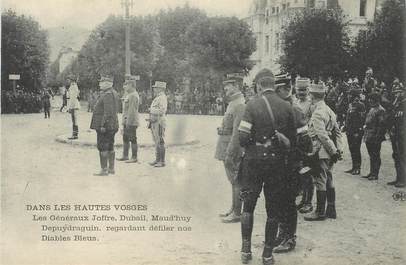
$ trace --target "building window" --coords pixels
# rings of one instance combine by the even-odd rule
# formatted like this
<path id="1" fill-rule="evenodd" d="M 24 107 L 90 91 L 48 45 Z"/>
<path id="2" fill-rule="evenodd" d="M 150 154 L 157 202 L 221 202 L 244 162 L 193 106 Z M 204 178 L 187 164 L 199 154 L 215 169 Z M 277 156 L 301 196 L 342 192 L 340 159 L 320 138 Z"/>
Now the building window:
<path id="1" fill-rule="evenodd" d="M 269 51 L 269 36 L 266 36 L 265 41 L 265 46 L 266 52 L 268 55 Z"/>
<path id="2" fill-rule="evenodd" d="M 266 12 L 265 23 L 268 24 L 269 24 L 269 11 L 267 8 Z"/>
<path id="3" fill-rule="evenodd" d="M 285 10 L 286 8 L 286 4 L 282 4 L 282 10 Z"/>
<path id="4" fill-rule="evenodd" d="M 360 11 L 359 15 L 362 17 L 365 17 L 366 15 L 366 10 L 367 0 L 360 0 Z"/>
<path id="5" fill-rule="evenodd" d="M 315 6 L 315 0 L 307 0 L 307 4 L 308 8 L 314 8 Z"/>
<path id="6" fill-rule="evenodd" d="M 276 7 L 276 12 L 279 13 L 279 7 L 280 6 Z"/>
<path id="7" fill-rule="evenodd" d="M 275 7 L 272 7 L 272 14 L 274 14 L 276 10 Z"/>
<path id="8" fill-rule="evenodd" d="M 280 48 L 279 45 L 280 47 L 279 33 L 276 33 L 275 36 L 275 41 L 276 39 L 275 46 L 275 50 L 278 52 Z"/>

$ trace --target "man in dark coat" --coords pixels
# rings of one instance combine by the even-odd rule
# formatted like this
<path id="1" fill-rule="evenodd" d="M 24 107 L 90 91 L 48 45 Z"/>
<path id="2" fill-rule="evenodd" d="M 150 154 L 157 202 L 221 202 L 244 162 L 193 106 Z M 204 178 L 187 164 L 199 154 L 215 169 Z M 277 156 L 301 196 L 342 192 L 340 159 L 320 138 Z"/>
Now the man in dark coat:
<path id="1" fill-rule="evenodd" d="M 370 171 L 368 175 L 362 177 L 371 180 L 377 180 L 378 178 L 381 162 L 380 154 L 381 150 L 381 145 L 385 138 L 386 128 L 386 112 L 384 108 L 380 105 L 380 94 L 374 92 L 369 95 L 369 106 L 371 107 L 366 117 L 365 128 L 365 142 L 370 158 Z"/>
<path id="2" fill-rule="evenodd" d="M 347 138 L 348 144 L 350 150 L 352 161 L 352 168 L 344 172 L 346 173 L 350 173 L 353 175 L 359 175 L 361 167 L 361 146 L 363 135 L 363 128 L 365 121 L 365 116 L 366 110 L 365 105 L 361 102 L 360 97 L 362 91 L 355 87 L 350 90 L 349 96 L 349 100 L 350 104 L 347 111 L 345 124 L 344 131 L 346 131 Z"/>
<path id="3" fill-rule="evenodd" d="M 50 118 L 50 108 L 51 106 L 50 101 L 51 95 L 49 91 L 50 90 L 44 89 L 43 91 L 42 100 L 44 112 L 45 118 Z"/>
<path id="4" fill-rule="evenodd" d="M 117 115 L 119 106 L 119 97 L 117 93 L 113 88 L 113 80 L 103 76 L 99 83 L 101 92 L 101 95 L 96 103 L 92 117 L 90 128 L 96 130 L 97 136 L 97 147 L 99 151 L 101 170 L 100 172 L 94 175 L 105 176 L 109 174 L 115 174 L 114 163 L 115 158 L 114 145 L 114 137 L 119 128 Z"/>
<path id="5" fill-rule="evenodd" d="M 286 185 L 285 181 L 291 155 L 290 147 L 295 145 L 296 131 L 292 106 L 275 94 L 275 78 L 270 70 L 264 69 L 258 73 L 255 79 L 257 91 L 263 95 L 249 100 L 239 127 L 239 138 L 241 146 L 245 148 L 245 153 L 242 168 L 241 184 L 242 188 L 241 195 L 243 202 L 243 211 L 241 219 L 242 246 L 241 257 L 243 263 L 248 263 L 252 259 L 251 248 L 251 238 L 253 226 L 253 215 L 258 197 L 264 188 L 264 193 L 267 216 L 265 231 L 265 243 L 262 256 L 264 265 L 274 264 L 274 259 L 272 254 L 278 229 L 278 224 L 283 218 L 284 195 L 286 191 Z"/>

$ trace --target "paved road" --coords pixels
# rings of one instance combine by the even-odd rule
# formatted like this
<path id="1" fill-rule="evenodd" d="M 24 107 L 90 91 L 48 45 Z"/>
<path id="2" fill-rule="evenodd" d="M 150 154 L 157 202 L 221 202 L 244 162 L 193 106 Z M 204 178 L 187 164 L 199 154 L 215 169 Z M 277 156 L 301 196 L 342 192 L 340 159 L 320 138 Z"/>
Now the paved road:
<path id="1" fill-rule="evenodd" d="M 213 159 L 216 138 L 215 129 L 221 122 L 221 117 L 197 116 L 172 116 L 169 126 L 182 128 L 187 127 L 189 133 L 201 141 L 198 145 L 183 147 L 173 147 L 168 150 L 168 167 L 159 169 L 152 168 L 146 163 L 153 159 L 153 149 L 141 149 L 139 164 L 117 164 L 117 175 L 107 177 L 96 177 L 91 174 L 98 168 L 98 155 L 96 149 L 71 146 L 55 142 L 55 136 L 70 130 L 69 115 L 53 112 L 51 120 L 44 120 L 42 114 L 22 115 L 2 115 L 1 206 L 2 264 L 174 264 L 240 264 L 239 257 L 240 237 L 238 224 L 220 224 L 217 214 L 229 207 L 230 189 L 220 163 Z M 319 223 L 307 223 L 299 216 L 298 244 L 295 252 L 283 255 L 275 255 L 278 264 L 405 264 L 406 260 L 406 202 L 394 201 L 391 196 L 397 189 L 385 185 L 393 173 L 393 166 L 389 142 L 385 142 L 383 148 L 383 167 L 381 180 L 372 182 L 341 173 L 349 167 L 348 156 L 335 169 L 338 219 Z M 150 220 L 152 215 L 174 215 L 191 217 L 190 222 L 176 223 L 175 227 L 191 227 L 192 231 L 178 232 L 159 231 L 149 232 L 93 232 L 98 237 L 96 242 L 53 242 L 41 241 L 41 235 L 67 234 L 42 231 L 42 225 L 62 226 L 67 223 L 76 226 L 85 224 L 80 221 L 71 222 L 55 221 L 33 221 L 33 213 L 38 216 L 63 215 L 117 215 L 113 211 L 85 212 L 26 211 L 26 204 L 128 204 L 147 205 L 147 211 L 132 211 L 133 216 L 145 213 Z M 257 206 L 253 238 L 254 264 L 261 264 L 260 259 L 265 219 L 264 203 L 262 197 Z M 92 222 L 100 227 L 117 226 L 118 222 Z M 146 226 L 164 224 L 171 226 L 173 222 L 154 222 L 149 221 Z M 81 122 L 87 123 L 91 115 L 81 112 Z M 367 171 L 367 162 L 363 166 L 363 173 Z M 131 222 L 135 226 L 142 222 Z"/>

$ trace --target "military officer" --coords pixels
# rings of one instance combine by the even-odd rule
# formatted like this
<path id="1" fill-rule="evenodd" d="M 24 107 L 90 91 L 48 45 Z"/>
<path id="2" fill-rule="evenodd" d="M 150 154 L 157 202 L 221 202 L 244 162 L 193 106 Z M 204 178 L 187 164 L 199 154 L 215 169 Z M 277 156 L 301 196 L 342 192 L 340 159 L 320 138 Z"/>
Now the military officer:
<path id="1" fill-rule="evenodd" d="M 384 108 L 380 105 L 380 94 L 373 92 L 368 97 L 370 109 L 366 117 L 365 126 L 365 137 L 365 142 L 368 152 L 370 159 L 370 173 L 362 177 L 371 180 L 377 180 L 378 178 L 381 162 L 380 154 L 382 141 L 386 140 L 385 139 L 386 127 L 386 112 Z"/>
<path id="2" fill-rule="evenodd" d="M 365 115 L 366 111 L 365 106 L 361 101 L 361 97 L 360 96 L 362 91 L 356 87 L 353 87 L 349 93 L 349 100 L 350 104 L 347 111 L 345 124 L 344 131 L 346 132 L 348 144 L 350 150 L 352 161 L 352 168 L 344 172 L 346 173 L 350 173 L 353 175 L 359 175 L 361 167 L 361 146 L 363 135 L 363 126 L 365 122 Z"/>
<path id="3" fill-rule="evenodd" d="M 315 107 L 309 123 L 309 133 L 312 138 L 313 144 L 313 150 L 315 158 L 315 163 L 311 168 L 317 168 L 315 176 L 314 174 L 316 188 L 317 202 L 317 207 L 315 211 L 303 218 L 307 221 L 318 221 L 323 220 L 327 217 L 336 219 L 335 198 L 335 190 L 333 182 L 333 177 L 331 171 L 334 163 L 338 161 L 341 157 L 342 144 L 341 143 L 341 133 L 338 126 L 335 113 L 324 103 L 325 91 L 325 87 L 323 83 L 318 84 L 312 84 L 309 90 Z M 326 208 L 326 198 L 327 200 L 327 211 Z"/>
<path id="4" fill-rule="evenodd" d="M 105 176 L 109 174 L 115 174 L 114 163 L 115 158 L 114 145 L 114 137 L 119 128 L 117 115 L 119 107 L 119 96 L 113 88 L 113 79 L 106 77 L 102 77 L 99 83 L 101 93 L 99 98 L 96 103 L 93 113 L 90 128 L 96 130 L 97 136 L 97 146 L 100 158 L 101 172 L 94 174 L 100 176 Z"/>
<path id="5" fill-rule="evenodd" d="M 239 197 L 240 193 L 240 186 L 236 179 L 243 150 L 239 142 L 239 137 L 238 128 L 245 109 L 245 100 L 240 88 L 240 83 L 242 83 L 242 78 L 236 76 L 232 76 L 223 82 L 226 97 L 229 103 L 223 118 L 221 127 L 217 128 L 218 140 L 216 148 L 215 158 L 223 162 L 228 180 L 230 182 L 232 189 L 232 204 L 230 210 L 224 214 L 220 214 L 224 223 L 240 222 L 242 202 Z"/>
<path id="6" fill-rule="evenodd" d="M 389 185 L 393 185 L 400 188 L 406 186 L 406 166 L 405 145 L 406 129 L 405 122 L 406 114 L 405 116 L 406 106 L 406 98 L 405 96 L 406 92 L 404 86 L 398 85 L 393 87 L 392 93 L 394 94 L 395 99 L 393 102 L 393 110 L 391 114 L 390 135 L 392 146 L 393 153 L 392 155 L 395 163 L 396 175 L 396 180 L 386 183 Z"/>
<path id="7" fill-rule="evenodd" d="M 366 71 L 366 75 L 362 86 L 363 89 L 366 94 L 367 95 L 368 95 L 373 92 L 374 92 L 377 84 L 377 82 L 373 77 L 373 69 L 370 67 L 368 67 Z"/>
<path id="8" fill-rule="evenodd" d="M 286 186 L 285 198 L 281 201 L 285 204 L 282 208 L 283 214 L 283 218 L 279 224 L 279 229 L 274 250 L 275 253 L 281 253 L 288 252 L 294 249 L 296 245 L 297 212 L 295 202 L 299 189 L 299 184 L 300 180 L 306 173 L 310 171 L 309 167 L 305 168 L 303 163 L 306 153 L 311 152 L 312 146 L 311 139 L 307 133 L 307 120 L 304 113 L 300 107 L 293 103 L 292 96 L 292 90 L 290 77 L 286 74 L 282 74 L 275 77 L 275 91 L 280 98 L 292 103 L 296 130 L 296 139 L 297 145 L 294 147 L 293 158 L 291 165 L 286 174 L 285 184 Z"/>
<path id="9" fill-rule="evenodd" d="M 127 163 L 135 163 L 138 161 L 137 158 L 138 149 L 137 140 L 137 129 L 139 125 L 139 114 L 138 110 L 140 101 L 139 95 L 136 89 L 136 80 L 135 76 L 129 76 L 125 82 L 124 86 L 126 90 L 127 94 L 124 99 L 123 110 L 122 122 L 123 146 L 123 157 L 116 159 L 119 161 L 127 161 Z M 132 156 L 129 161 L 129 151 L 131 145 Z"/>
<path id="10" fill-rule="evenodd" d="M 150 109 L 150 117 L 149 121 L 153 139 L 155 144 L 155 150 L 156 158 L 154 162 L 148 163 L 152 166 L 157 167 L 165 167 L 165 133 L 166 123 L 167 101 L 167 97 L 165 93 L 166 87 L 166 82 L 156 81 L 154 85 L 153 84 L 154 93 L 156 96 L 152 102 Z"/>
<path id="11" fill-rule="evenodd" d="M 301 109 L 305 116 L 305 123 L 308 124 L 310 120 L 314 107 L 311 100 L 309 95 L 310 79 L 303 77 L 298 79 L 297 77 L 295 87 L 296 93 L 296 97 L 293 102 L 294 106 L 297 106 Z M 314 192 L 314 188 L 313 179 L 311 174 L 303 174 L 302 183 L 302 199 L 297 208 L 300 213 L 308 213 L 313 210 L 312 201 Z M 308 157 L 304 161 L 305 166 L 310 166 Z"/>
<path id="12" fill-rule="evenodd" d="M 259 71 L 255 79 L 257 90 L 261 96 L 251 99 L 247 104 L 239 129 L 239 137 L 241 146 L 245 148 L 245 154 L 243 160 L 241 182 L 242 187 L 241 196 L 243 200 L 243 211 L 241 219 L 242 246 L 241 257 L 243 263 L 248 263 L 252 257 L 251 250 L 251 237 L 253 225 L 253 215 L 257 200 L 263 188 L 267 215 L 267 220 L 265 230 L 265 244 L 262 256 L 264 265 L 274 264 L 274 259 L 272 253 L 275 246 L 275 239 L 278 229 L 278 224 L 283 218 L 284 195 L 286 191 L 286 185 L 285 180 L 287 172 L 288 163 L 291 159 L 291 151 L 290 147 L 295 145 L 295 139 L 296 131 L 292 106 L 275 94 L 275 77 L 269 69 Z"/>
<path id="13" fill-rule="evenodd" d="M 77 118 L 78 114 L 78 112 L 80 109 L 80 105 L 79 98 L 80 92 L 75 79 L 72 75 L 68 77 L 69 88 L 67 97 L 68 103 L 67 107 L 72 119 L 72 137 L 69 137 L 70 140 L 78 139 L 78 131 L 79 131 Z"/>

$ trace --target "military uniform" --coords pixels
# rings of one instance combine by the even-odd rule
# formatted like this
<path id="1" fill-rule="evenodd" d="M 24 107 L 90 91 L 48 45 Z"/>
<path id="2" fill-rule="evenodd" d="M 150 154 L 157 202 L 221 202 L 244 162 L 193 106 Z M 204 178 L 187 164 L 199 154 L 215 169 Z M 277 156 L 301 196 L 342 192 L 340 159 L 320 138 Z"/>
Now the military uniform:
<path id="1" fill-rule="evenodd" d="M 72 82 L 69 88 L 67 97 L 68 101 L 68 105 L 67 106 L 69 111 L 71 115 L 72 121 L 73 130 L 72 137 L 69 139 L 77 139 L 78 137 L 78 132 L 79 130 L 77 120 L 77 116 L 78 112 L 80 109 L 80 105 L 79 98 L 80 92 L 76 83 L 77 82 Z"/>
<path id="2" fill-rule="evenodd" d="M 347 137 L 348 145 L 350 150 L 352 161 L 352 169 L 345 172 L 347 173 L 351 173 L 354 175 L 360 174 L 361 164 L 361 146 L 363 135 L 363 126 L 365 122 L 365 111 L 366 113 L 365 105 L 361 102 L 359 98 L 361 91 L 355 89 L 350 91 L 350 95 L 354 98 L 350 104 L 346 114 L 345 129 Z"/>
<path id="3" fill-rule="evenodd" d="M 139 125 L 139 115 L 138 111 L 140 99 L 137 91 L 133 91 L 124 97 L 123 108 L 122 122 L 123 130 L 123 157 L 117 160 L 122 161 L 129 160 L 129 150 L 131 144 L 132 155 L 132 159 L 128 162 L 137 162 L 138 147 L 137 142 L 137 129 Z"/>
<path id="4" fill-rule="evenodd" d="M 370 180 L 374 180 L 378 179 L 381 162 L 380 154 L 382 141 L 385 139 L 386 127 L 386 112 L 384 108 L 379 104 L 380 95 L 376 93 L 372 93 L 369 97 L 370 101 L 374 101 L 378 104 L 376 106 L 372 106 L 368 113 L 366 117 L 365 128 L 365 141 L 368 152 L 370 159 L 370 173 L 364 177 Z"/>
<path id="5" fill-rule="evenodd" d="M 406 183 L 406 160 L 405 147 L 406 139 L 405 141 L 406 133 L 406 128 L 405 124 L 406 114 L 406 99 L 404 96 L 404 89 L 399 87 L 394 91 L 398 90 L 403 91 L 403 95 L 398 96 L 393 103 L 393 112 L 391 113 L 392 119 L 391 117 L 392 122 L 390 128 L 390 134 L 392 146 L 393 154 L 392 154 L 395 164 L 396 173 L 396 177 L 395 181 L 387 183 L 390 185 L 394 185 L 397 187 L 405 187 Z"/>
<path id="6" fill-rule="evenodd" d="M 292 106 L 287 102 L 278 97 L 272 89 L 266 89 L 263 93 L 263 97 L 258 97 L 248 101 L 239 129 L 240 144 L 245 148 L 245 153 L 243 161 L 241 182 L 242 188 L 241 196 L 243 200 L 243 211 L 241 219 L 242 241 L 242 259 L 244 263 L 251 258 L 251 238 L 253 223 L 253 214 L 257 200 L 263 188 L 267 215 L 267 220 L 265 230 L 265 243 L 264 250 L 262 255 L 264 264 L 273 264 L 273 260 L 272 251 L 275 246 L 275 239 L 278 229 L 278 223 L 282 221 L 284 212 L 282 208 L 284 204 L 283 200 L 286 190 L 286 178 L 288 163 L 291 154 L 284 139 L 288 139 L 291 145 L 295 146 L 295 137 L 296 131 L 294 121 L 294 116 Z M 274 81 L 274 77 L 269 70 L 262 70 L 257 76 L 257 84 L 268 82 L 269 86 Z M 274 121 L 271 119 L 266 102 L 268 102 L 273 111 Z M 285 137 L 281 137 L 278 133 L 282 133 Z"/>
<path id="7" fill-rule="evenodd" d="M 327 214 L 327 217 L 335 218 L 335 190 L 333 182 L 333 177 L 331 172 L 333 164 L 339 157 L 342 144 L 341 141 L 341 133 L 337 123 L 335 114 L 325 103 L 323 99 L 314 104 L 315 108 L 309 123 L 309 134 L 312 138 L 313 142 L 313 151 L 316 158 L 314 161 L 317 162 L 311 167 L 318 173 L 314 175 L 315 184 L 317 191 L 317 209 L 310 215 L 305 217 L 305 221 L 324 220 Z M 323 85 L 312 85 L 311 93 L 318 93 L 322 94 L 324 87 Z M 326 198 L 328 203 L 327 212 L 325 208 Z"/>
<path id="8" fill-rule="evenodd" d="M 227 221 L 228 219 L 222 220 L 225 222 L 232 222 L 240 218 L 241 214 L 241 202 L 239 198 L 240 190 L 240 186 L 236 179 L 243 150 L 240 145 L 239 140 L 238 128 L 245 109 L 245 100 L 242 93 L 238 92 L 231 97 L 222 121 L 222 125 L 218 129 L 218 135 L 219 135 L 216 147 L 215 158 L 223 162 L 227 177 L 232 186 L 232 205 L 230 211 L 220 216 L 227 218 L 229 215 L 231 219 Z"/>
<path id="9" fill-rule="evenodd" d="M 155 98 L 152 102 L 150 109 L 150 127 L 152 134 L 153 140 L 155 144 L 156 154 L 156 160 L 150 164 L 157 167 L 165 166 L 165 135 L 166 123 L 167 101 L 167 97 L 164 91 L 161 91 Z M 153 87 L 159 87 L 165 90 L 166 86 L 166 83 L 157 81 Z"/>
<path id="10" fill-rule="evenodd" d="M 115 174 L 114 167 L 115 154 L 114 149 L 114 139 L 115 135 L 119 128 L 118 119 L 117 115 L 119 106 L 119 97 L 116 91 L 113 90 L 111 80 L 111 86 L 104 93 L 102 92 L 97 102 L 96 103 L 92 117 L 90 128 L 96 130 L 97 136 L 97 147 L 99 151 L 100 155 L 100 162 L 102 170 L 100 175 L 106 175 L 106 173 Z M 102 79 L 103 82 L 106 79 Z"/>

